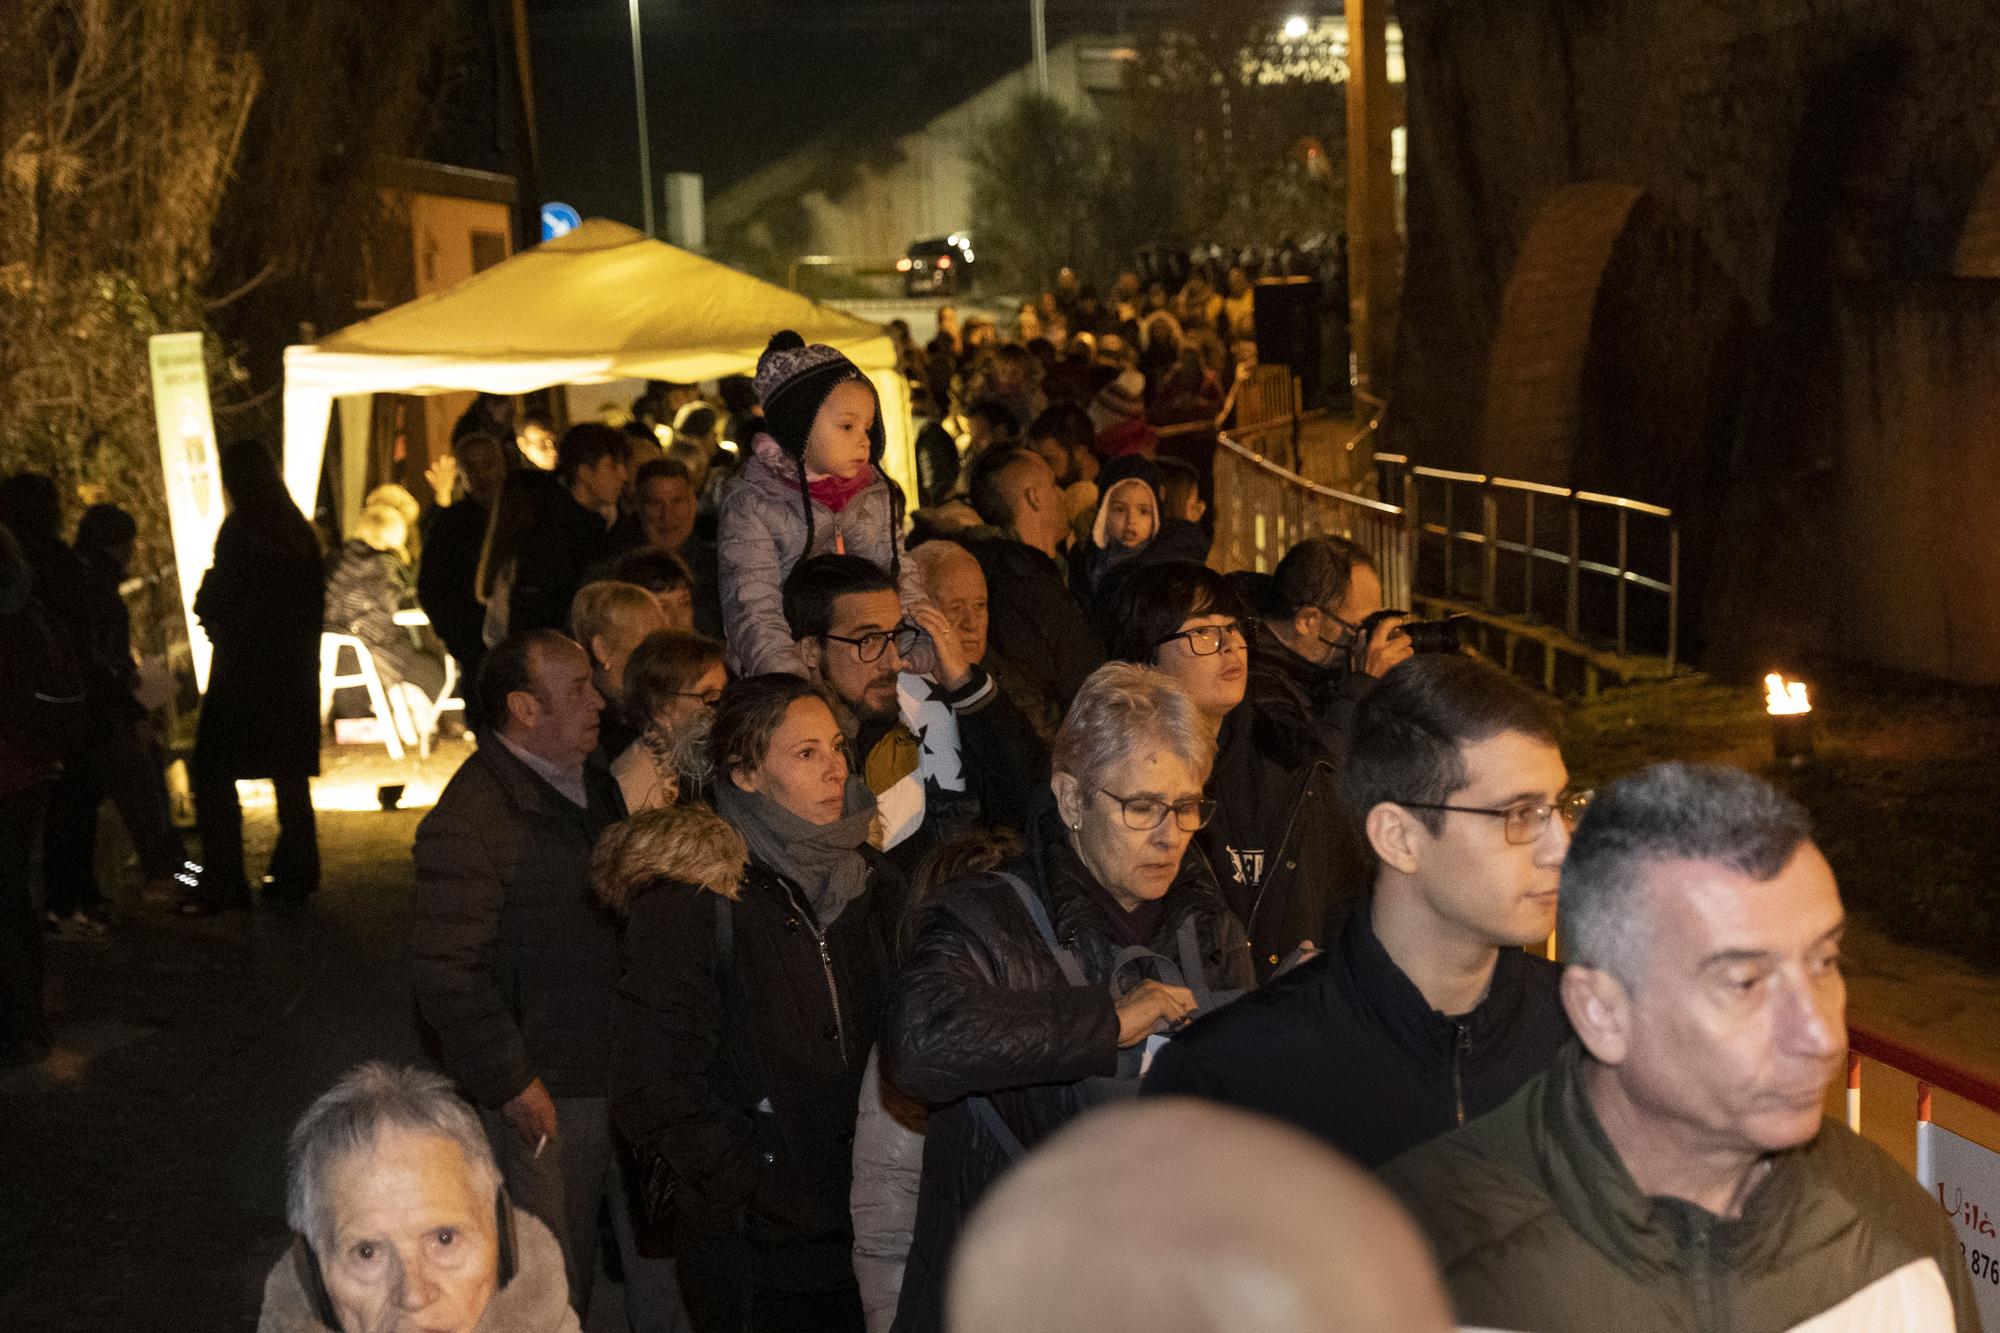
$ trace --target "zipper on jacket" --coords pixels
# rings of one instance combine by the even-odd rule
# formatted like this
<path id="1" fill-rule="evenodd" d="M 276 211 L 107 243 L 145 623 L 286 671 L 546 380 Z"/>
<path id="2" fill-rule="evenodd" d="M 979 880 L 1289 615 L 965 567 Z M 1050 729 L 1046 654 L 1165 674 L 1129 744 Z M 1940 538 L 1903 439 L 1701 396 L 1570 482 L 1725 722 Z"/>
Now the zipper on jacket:
<path id="1" fill-rule="evenodd" d="M 1464 1093 L 1464 1061 L 1470 1050 L 1472 1033 L 1468 1023 L 1454 1023 L 1454 1041 L 1451 1067 L 1455 1106 L 1456 1124 L 1463 1125 L 1467 1119 Z"/>
<path id="2" fill-rule="evenodd" d="M 1696 1221 L 1687 1245 L 1693 1252 L 1690 1281 L 1695 1328 L 1702 1333 L 1710 1333 L 1723 1327 L 1717 1316 L 1718 1305 L 1714 1288 L 1717 1269 L 1714 1260 L 1711 1228 L 1705 1220 Z"/>
<path id="3" fill-rule="evenodd" d="M 846 1045 L 843 1010 L 833 968 L 825 931 L 821 928 L 790 882 L 781 879 L 788 897 L 792 900 L 794 911 L 816 944 L 832 1008 L 841 1061 L 844 1068 L 849 1065 L 848 1050 Z"/>
<path id="4" fill-rule="evenodd" d="M 1256 923 L 1271 880 L 1290 846 L 1303 800 L 1303 795 L 1293 805 L 1282 837 L 1260 881 L 1250 909 L 1249 919 L 1245 924 L 1245 933 L 1252 941 L 1253 952 L 1255 947 Z M 1317 760 L 1309 771 L 1301 792 L 1316 779 L 1325 777 L 1319 770 L 1324 768 L 1331 772 L 1331 766 Z M 1329 947 L 1329 941 L 1320 940 L 1313 943 L 1321 949 Z"/>

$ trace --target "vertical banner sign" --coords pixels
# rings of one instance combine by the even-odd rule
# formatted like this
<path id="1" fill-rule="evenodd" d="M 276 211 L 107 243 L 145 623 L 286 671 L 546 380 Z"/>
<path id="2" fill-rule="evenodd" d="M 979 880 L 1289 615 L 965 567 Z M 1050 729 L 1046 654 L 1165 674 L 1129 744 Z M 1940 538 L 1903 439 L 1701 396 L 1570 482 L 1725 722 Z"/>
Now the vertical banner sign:
<path id="1" fill-rule="evenodd" d="M 211 563 L 215 538 L 225 512 L 201 332 L 156 335 L 149 339 L 149 355 L 168 514 L 197 684 L 205 690 L 212 646 L 194 619 L 193 602 L 202 577 Z"/>
<path id="2" fill-rule="evenodd" d="M 1919 1121 L 1917 1128 L 1917 1174 L 1920 1183 L 1939 1201 L 1953 1222 L 1972 1279 L 1982 1323 L 1989 1329 L 2000 1329 L 2000 1154 L 1926 1121 Z"/>

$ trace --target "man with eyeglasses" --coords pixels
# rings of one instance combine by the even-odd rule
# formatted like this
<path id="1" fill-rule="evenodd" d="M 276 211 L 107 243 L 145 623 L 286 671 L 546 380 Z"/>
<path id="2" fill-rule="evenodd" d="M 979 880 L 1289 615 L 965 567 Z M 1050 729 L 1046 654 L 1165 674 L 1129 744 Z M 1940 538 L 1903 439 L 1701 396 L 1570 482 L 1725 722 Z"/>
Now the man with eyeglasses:
<path id="1" fill-rule="evenodd" d="M 923 610 L 924 625 L 906 620 L 894 581 L 881 568 L 858 556 L 827 554 L 801 561 L 783 586 L 784 613 L 811 677 L 843 704 L 852 760 L 878 799 L 886 852 L 906 870 L 946 836 L 982 821 L 1020 826 L 1028 818 L 1027 797 L 1047 782 L 1047 752 L 1021 713 L 979 665 L 960 629 L 935 610 Z M 937 668 L 929 678 L 908 673 L 908 656 L 927 632 L 936 648 Z M 915 570 L 935 576 L 949 562 L 912 556 Z"/>
<path id="2" fill-rule="evenodd" d="M 1368 551 L 1356 543 L 1333 535 L 1299 541 L 1285 554 L 1268 580 L 1258 579 L 1259 616 L 1252 633 L 1248 693 L 1252 699 L 1278 700 L 1311 713 L 1328 743 L 1338 750 L 1356 705 L 1381 677 L 1412 656 L 1412 646 L 1399 621 L 1390 618 L 1363 636 L 1362 628 L 1369 616 L 1383 609 L 1383 588 Z"/>
<path id="3" fill-rule="evenodd" d="M 1571 1031 L 1559 998 L 1557 966 L 1524 950 L 1546 940 L 1555 922 L 1558 879 L 1572 826 L 1591 794 L 1571 789 L 1559 748 L 1560 718 L 1555 702 L 1484 662 L 1461 656 L 1425 654 L 1389 672 L 1356 710 L 1345 768 L 1348 808 L 1377 864 L 1367 908 L 1353 912 L 1329 950 L 1190 1029 L 1156 1057 L 1145 1093 L 1196 1095 L 1289 1120 L 1371 1168 L 1500 1104 L 1552 1061 Z"/>

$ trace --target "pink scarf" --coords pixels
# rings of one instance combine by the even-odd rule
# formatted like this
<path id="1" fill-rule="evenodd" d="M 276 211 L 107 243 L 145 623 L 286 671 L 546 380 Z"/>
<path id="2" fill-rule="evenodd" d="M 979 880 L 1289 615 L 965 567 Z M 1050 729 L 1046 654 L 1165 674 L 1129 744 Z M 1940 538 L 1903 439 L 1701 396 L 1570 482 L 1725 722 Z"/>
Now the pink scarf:
<path id="1" fill-rule="evenodd" d="M 835 514 L 839 514 L 856 497 L 875 483 L 876 474 L 872 464 L 864 464 L 854 477 L 846 479 L 806 470 L 807 490 L 812 499 Z M 769 434 L 759 434 L 753 442 L 753 452 L 756 458 L 794 490 L 798 489 L 798 466 Z"/>

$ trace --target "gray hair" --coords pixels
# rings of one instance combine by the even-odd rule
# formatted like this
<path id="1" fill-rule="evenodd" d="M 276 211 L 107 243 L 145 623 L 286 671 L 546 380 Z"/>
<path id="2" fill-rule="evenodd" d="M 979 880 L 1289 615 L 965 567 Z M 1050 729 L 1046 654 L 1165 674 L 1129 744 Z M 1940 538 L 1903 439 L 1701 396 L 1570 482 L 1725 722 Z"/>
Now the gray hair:
<path id="1" fill-rule="evenodd" d="M 1171 677 L 1154 668 L 1126 662 L 1112 662 L 1098 668 L 1083 683 L 1063 722 L 1052 747 L 1052 771 L 1069 775 L 1085 785 L 1100 786 L 1119 768 L 1136 756 L 1163 748 L 1184 760 L 1206 777 L 1214 762 L 1216 743 L 1191 699 Z"/>
<path id="2" fill-rule="evenodd" d="M 368 1150 L 385 1128 L 436 1135 L 459 1144 L 480 1193 L 496 1193 L 502 1181 L 487 1139 L 472 1109 L 457 1096 L 449 1079 L 434 1072 L 376 1061 L 358 1065 L 310 1106 L 291 1131 L 287 1155 L 287 1224 L 322 1254 L 332 1245 L 333 1225 L 330 1176 L 338 1163 L 350 1154 Z"/>
<path id="3" fill-rule="evenodd" d="M 1610 784 L 1593 801 L 1573 834 L 1560 879 L 1558 939 L 1565 961 L 1609 972 L 1631 987 L 1643 965 L 1651 915 L 1642 899 L 1656 865 L 1674 860 L 1722 865 L 1761 883 L 1774 878 L 1813 836 L 1809 815 L 1798 803 L 1752 774 L 1719 765 L 1667 763 L 1654 765 Z"/>

